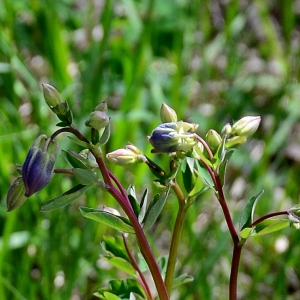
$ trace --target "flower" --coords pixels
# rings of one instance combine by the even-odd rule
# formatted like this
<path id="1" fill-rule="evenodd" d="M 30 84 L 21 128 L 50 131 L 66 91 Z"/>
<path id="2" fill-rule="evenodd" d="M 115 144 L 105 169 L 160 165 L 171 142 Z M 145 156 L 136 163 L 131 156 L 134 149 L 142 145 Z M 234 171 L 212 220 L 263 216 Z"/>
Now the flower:
<path id="1" fill-rule="evenodd" d="M 197 144 L 197 140 L 195 138 L 194 132 L 198 126 L 198 125 L 181 121 L 175 122 L 165 123 L 161 124 L 152 131 L 151 136 L 148 137 L 149 142 L 151 143 L 154 148 L 156 152 L 168 153 L 178 151 L 185 151 L 189 150 Z"/>
<path id="2" fill-rule="evenodd" d="M 53 174 L 55 161 L 58 151 L 58 145 L 56 141 L 51 140 L 44 135 L 39 136 L 29 151 L 22 167 L 22 179 L 24 183 L 25 189 L 25 196 L 28 197 L 37 192 L 43 188 L 49 183 L 51 179 Z M 55 143 L 54 151 L 51 153 L 49 148 L 51 143 Z M 44 140 L 44 143 L 42 148 L 38 145 L 43 142 L 41 141 Z"/>
<path id="3" fill-rule="evenodd" d="M 261 117 L 259 116 L 247 116 L 240 119 L 240 120 L 233 124 L 232 128 L 230 133 L 233 135 L 242 136 L 249 136 L 253 135 L 256 131 L 260 123 L 261 119 Z"/>

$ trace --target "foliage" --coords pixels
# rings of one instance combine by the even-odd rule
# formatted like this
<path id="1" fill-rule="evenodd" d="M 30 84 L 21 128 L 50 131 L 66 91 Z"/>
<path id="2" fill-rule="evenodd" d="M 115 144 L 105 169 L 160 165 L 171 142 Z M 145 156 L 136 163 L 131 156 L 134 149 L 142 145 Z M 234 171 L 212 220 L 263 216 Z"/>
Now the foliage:
<path id="1" fill-rule="evenodd" d="M 40 83 L 49 82 L 57 88 L 70 105 L 80 129 L 85 130 L 83 124 L 91 111 L 101 101 L 106 100 L 112 120 L 112 137 L 105 146 L 106 153 L 123 146 L 129 141 L 133 143 L 165 170 L 169 167 L 163 155 L 152 156 L 145 138 L 157 126 L 160 106 L 163 101 L 173 107 L 180 118 L 200 124 L 197 133 L 202 136 L 212 128 L 219 132 L 222 125 L 239 119 L 245 115 L 262 115 L 262 125 L 251 140 L 234 153 L 229 164 L 222 165 L 227 175 L 223 183 L 235 224 L 238 224 L 240 212 L 252 196 L 264 190 L 255 210 L 254 219 L 272 211 L 282 211 L 298 203 L 299 146 L 298 73 L 299 66 L 297 37 L 299 32 L 295 2 L 252 1 L 224 3 L 220 1 L 106 1 L 99 6 L 99 2 L 56 1 L 20 1 L 0 2 L 0 84 L 1 110 L 0 147 L 3 159 L 0 166 L 1 182 L 1 212 L 0 299 L 69 299 L 72 294 L 86 299 L 104 283 L 117 276 L 116 269 L 110 268 L 103 271 L 99 245 L 104 233 L 116 235 L 116 231 L 81 217 L 78 206 L 102 209 L 103 205 L 119 209 L 111 197 L 99 190 L 90 189 L 76 201 L 58 210 L 40 213 L 40 208 L 48 201 L 80 184 L 80 178 L 67 178 L 63 182 L 55 175 L 46 189 L 31 197 L 20 209 L 7 213 L 5 204 L 8 187 L 16 179 L 13 162 L 22 163 L 32 143 L 40 133 L 51 134 L 57 121 L 43 103 Z M 177 268 L 177 274 L 190 273 L 195 281 L 179 287 L 179 299 L 223 299 L 229 279 L 228 259 L 231 255 L 229 235 L 225 234 L 220 210 L 212 192 L 205 192 L 194 202 L 185 219 Z M 299 273 L 296 267 L 299 254 L 298 239 L 299 233 L 286 229 L 261 238 L 252 238 L 245 244 L 240 271 L 240 297 L 246 299 L 299 298 L 297 280 Z M 151 198 L 157 193 L 162 182 L 158 180 L 155 187 L 150 185 L 157 173 L 150 176 L 144 163 L 124 168 L 108 165 L 125 188 L 134 179 L 135 185 L 147 187 Z M 150 229 L 149 239 L 163 254 L 176 217 L 172 192 L 162 211 L 162 216 Z M 60 148 L 77 153 L 82 149 L 67 138 L 59 138 Z M 208 180 L 203 165 L 198 165 L 198 172 Z M 69 166 L 59 154 L 57 164 Z M 144 192 L 144 188 L 136 191 L 139 200 Z"/>

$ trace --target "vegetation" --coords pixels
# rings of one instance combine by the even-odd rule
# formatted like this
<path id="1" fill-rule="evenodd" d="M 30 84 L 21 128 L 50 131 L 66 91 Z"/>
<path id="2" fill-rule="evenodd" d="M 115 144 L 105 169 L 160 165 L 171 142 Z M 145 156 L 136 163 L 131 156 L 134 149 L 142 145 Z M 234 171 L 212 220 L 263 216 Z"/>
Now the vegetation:
<path id="1" fill-rule="evenodd" d="M 241 1 L 234 0 L 227 4 L 220 1 L 199 0 L 157 1 L 144 0 L 136 1 L 49 1 L 3 0 L 0 4 L 0 86 L 1 108 L 0 147 L 2 156 L 0 165 L 1 189 L 0 299 L 92 299 L 94 293 L 111 279 L 122 275 L 99 255 L 104 253 L 99 243 L 108 235 L 120 236 L 117 231 L 82 217 L 78 206 L 120 208 L 113 198 L 102 192 L 87 191 L 86 196 L 59 210 L 40 212 L 40 207 L 49 200 L 71 188 L 76 181 L 72 179 L 62 181 L 57 175 L 43 191 L 30 197 L 21 208 L 8 213 L 6 206 L 6 192 L 16 177 L 14 162 L 23 163 L 27 153 L 36 137 L 43 133 L 49 135 L 54 131 L 57 120 L 43 100 L 41 83 L 50 83 L 60 91 L 74 113 L 80 130 L 87 133 L 84 123 L 95 106 L 105 100 L 108 104 L 112 125 L 112 137 L 105 146 L 107 152 L 123 147 L 130 141 L 149 155 L 152 147 L 145 138 L 160 122 L 159 113 L 162 101 L 176 110 L 179 119 L 199 124 L 198 134 L 203 137 L 212 127 L 220 132 L 224 124 L 235 121 L 246 115 L 260 115 L 262 119 L 260 127 L 251 140 L 234 153 L 227 171 L 225 191 L 235 224 L 239 221 L 240 212 L 250 198 L 264 189 L 255 211 L 256 218 L 271 212 L 287 209 L 299 203 L 299 116 L 299 16 L 296 9 L 297 1 Z M 182 234 L 177 269 L 178 274 L 189 273 L 195 280 L 181 286 L 174 297 L 180 299 L 226 299 L 231 261 L 231 238 L 225 225 L 224 216 L 213 193 L 207 190 L 193 205 L 186 216 Z M 300 233 L 287 228 L 270 235 L 252 238 L 245 245 L 242 255 L 238 283 L 239 299 L 299 299 L 298 241 Z M 164 206 L 161 217 L 148 233 L 156 255 L 166 254 L 176 216 L 177 203 L 173 195 Z M 141 195 L 146 186 L 155 194 L 157 190 L 146 166 L 141 164 L 123 168 L 109 164 L 110 168 L 125 187 L 133 182 L 141 189 L 136 192 Z M 61 149 L 82 150 L 67 139 L 61 136 L 59 141 Z M 158 155 L 155 162 L 161 165 L 168 164 L 163 155 Z M 57 163 L 66 164 L 60 153 Z"/>

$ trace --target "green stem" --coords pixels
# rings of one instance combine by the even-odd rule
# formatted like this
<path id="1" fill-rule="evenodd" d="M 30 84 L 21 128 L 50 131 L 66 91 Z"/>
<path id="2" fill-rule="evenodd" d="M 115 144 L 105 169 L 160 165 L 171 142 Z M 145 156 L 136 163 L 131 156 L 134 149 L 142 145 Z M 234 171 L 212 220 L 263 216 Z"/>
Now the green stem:
<path id="1" fill-rule="evenodd" d="M 186 215 L 187 210 L 189 206 L 185 201 L 184 196 L 180 188 L 176 182 L 172 187 L 178 199 L 179 205 L 177 215 L 173 232 L 172 237 L 169 255 L 166 273 L 165 282 L 166 288 L 169 295 L 171 294 L 173 283 L 176 263 L 180 240 L 183 227 L 184 219 Z"/>

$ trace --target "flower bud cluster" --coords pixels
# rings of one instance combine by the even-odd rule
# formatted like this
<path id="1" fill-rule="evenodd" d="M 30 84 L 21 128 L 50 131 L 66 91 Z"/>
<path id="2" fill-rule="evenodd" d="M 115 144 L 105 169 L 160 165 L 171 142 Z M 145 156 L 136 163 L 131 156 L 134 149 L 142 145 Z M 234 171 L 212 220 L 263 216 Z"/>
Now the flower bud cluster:
<path id="1" fill-rule="evenodd" d="M 148 139 L 151 144 L 154 148 L 155 152 L 167 153 L 179 151 L 187 151 L 192 149 L 197 143 L 194 133 L 198 126 L 197 124 L 188 123 L 186 122 L 180 121 L 178 122 L 164 123 L 155 128 L 152 132 Z"/>

